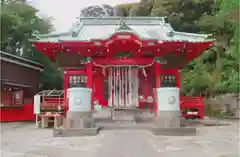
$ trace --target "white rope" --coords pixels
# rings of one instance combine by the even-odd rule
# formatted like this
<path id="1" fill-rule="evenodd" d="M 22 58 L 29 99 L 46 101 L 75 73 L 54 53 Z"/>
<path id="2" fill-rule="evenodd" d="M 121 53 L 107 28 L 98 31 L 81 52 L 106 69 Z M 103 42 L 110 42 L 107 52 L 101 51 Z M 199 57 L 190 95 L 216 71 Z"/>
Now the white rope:
<path id="1" fill-rule="evenodd" d="M 126 84 L 127 79 L 126 74 L 126 69 L 124 66 L 123 70 L 124 68 L 124 74 L 123 72 L 124 78 L 124 85 L 123 83 L 124 87 L 124 104 L 126 107 L 127 102 L 126 93 L 127 93 Z"/>
<path id="2" fill-rule="evenodd" d="M 121 97 L 120 92 L 120 68 L 117 68 L 117 75 L 118 73 L 117 78 L 117 83 L 118 81 L 117 88 L 118 102 L 118 108 L 120 105 L 120 99 L 121 99 L 120 95 Z"/>
<path id="3" fill-rule="evenodd" d="M 129 104 L 131 107 L 132 103 L 132 75 L 131 77 L 132 72 L 132 68 L 130 66 L 129 69 Z"/>
<path id="4" fill-rule="evenodd" d="M 146 72 L 144 68 L 147 67 L 151 66 L 155 63 L 155 59 L 153 59 L 152 63 L 145 65 L 104 65 L 98 64 L 92 60 L 93 65 L 96 66 L 103 68 L 103 73 L 105 73 L 105 68 L 110 67 L 111 67 L 112 73 L 112 79 L 113 79 L 110 84 L 113 84 L 111 90 L 110 89 L 111 93 L 110 95 L 111 99 L 109 101 L 113 100 L 113 102 L 109 104 L 116 106 L 122 105 L 131 106 L 135 104 L 138 105 L 138 92 L 139 82 L 137 72 L 136 74 L 132 74 L 133 72 L 133 67 L 143 68 L 143 72 L 146 78 Z M 126 67 L 125 78 L 124 77 L 124 70 L 120 70 L 120 67 Z M 123 86 L 124 86 L 123 82 L 125 79 L 125 93 L 124 93 L 123 89 L 124 90 Z M 135 99 L 135 100 L 132 99 L 136 98 Z M 132 84 L 134 83 L 135 85 Z"/>
<path id="5" fill-rule="evenodd" d="M 142 68 L 144 77 L 146 78 L 147 76 L 145 68 Z"/>
<path id="6" fill-rule="evenodd" d="M 116 103 L 116 75 L 115 71 L 116 73 L 115 69 L 111 69 L 113 70 L 113 94 L 114 98 L 113 101 L 114 99 L 113 104 L 115 107 Z"/>
<path id="7" fill-rule="evenodd" d="M 120 68 L 122 69 L 122 76 L 121 74 L 122 78 L 122 102 L 123 104 L 121 105 L 125 106 L 125 100 L 124 96 L 125 90 L 124 86 L 125 78 L 124 76 L 126 75 L 124 74 L 125 70 L 124 67 Z"/>
<path id="8" fill-rule="evenodd" d="M 93 59 L 92 62 L 94 65 L 94 66 L 103 67 L 101 68 L 112 67 L 136 67 L 143 68 L 151 66 L 154 64 L 156 59 L 153 59 L 152 63 L 145 65 L 109 65 L 111 64 L 105 65 L 97 64 Z"/>
<path id="9" fill-rule="evenodd" d="M 113 106 L 117 107 L 135 107 L 139 106 L 138 90 L 139 86 L 139 78 L 138 76 L 141 69 L 132 67 L 110 67 L 109 70 L 109 77 L 108 75 L 109 83 L 109 97 L 108 102 L 109 100 L 109 106 L 115 105 Z"/>
<path id="10" fill-rule="evenodd" d="M 106 69 L 104 68 L 102 68 L 103 75 L 105 76 L 106 74 Z"/>
<path id="11" fill-rule="evenodd" d="M 118 106 L 118 70 L 116 67 L 115 72 L 115 76 L 116 74 L 115 79 L 116 83 L 115 88 L 115 94 L 116 100 L 115 105 Z"/>
<path id="12" fill-rule="evenodd" d="M 111 97 L 111 106 L 113 106 L 113 73 L 112 75 L 113 71 L 112 73 L 112 68 L 110 68 L 110 72 L 111 78 L 110 76 L 111 80 L 111 88 L 110 92 L 111 94 L 110 93 Z"/>
<path id="13" fill-rule="evenodd" d="M 136 98 L 135 96 L 136 100 L 136 105 L 138 108 L 139 104 L 139 96 L 138 95 L 139 91 L 138 93 L 139 85 L 139 76 L 138 78 L 139 71 L 140 70 L 136 69 L 136 76 L 135 74 L 136 80 L 136 88 L 135 86 L 136 92 L 135 90 Z"/>
<path id="14" fill-rule="evenodd" d="M 109 99 L 108 106 L 112 107 L 112 68 L 109 68 L 109 75 L 108 76 L 109 80 L 108 78 L 109 86 Z"/>
<path id="15" fill-rule="evenodd" d="M 130 105 L 135 105 L 135 85 L 136 81 L 135 76 L 135 68 L 132 68 L 131 77 L 132 82 L 131 80 L 132 93 L 131 91 L 132 104 Z"/>
<path id="16" fill-rule="evenodd" d="M 118 87 L 119 91 L 119 105 L 122 106 L 122 99 L 121 92 L 122 94 L 121 85 L 122 81 L 121 76 L 121 68 L 119 68 L 119 89 Z"/>
<path id="17" fill-rule="evenodd" d="M 113 106 L 113 73 L 112 68 L 110 68 L 111 82 L 111 92 L 110 90 L 111 96 L 110 94 L 111 98 L 111 106 Z"/>
<path id="18" fill-rule="evenodd" d="M 119 77 L 118 72 L 118 67 L 116 70 L 116 99 L 117 97 L 116 103 L 118 107 L 119 105 L 119 91 L 118 93 L 119 85 L 119 80 L 118 75 Z"/>
<path id="19" fill-rule="evenodd" d="M 128 68 L 125 68 L 125 79 L 126 77 L 125 82 L 125 97 L 126 101 L 125 99 L 126 103 L 125 106 L 126 104 L 126 107 L 129 102 L 128 99 Z"/>
<path id="20" fill-rule="evenodd" d="M 120 90 L 121 96 L 121 106 L 124 106 L 124 95 L 123 97 L 124 91 L 123 84 L 124 80 L 123 75 L 123 70 L 125 69 L 121 68 L 120 67 L 120 72 L 121 80 L 120 78 L 121 82 L 121 86 Z"/>
<path id="21" fill-rule="evenodd" d="M 134 104 L 135 106 L 136 102 L 136 91 L 135 93 L 136 89 L 136 69 L 134 69 L 136 68 L 132 69 L 132 100 L 133 98 L 132 106 Z"/>

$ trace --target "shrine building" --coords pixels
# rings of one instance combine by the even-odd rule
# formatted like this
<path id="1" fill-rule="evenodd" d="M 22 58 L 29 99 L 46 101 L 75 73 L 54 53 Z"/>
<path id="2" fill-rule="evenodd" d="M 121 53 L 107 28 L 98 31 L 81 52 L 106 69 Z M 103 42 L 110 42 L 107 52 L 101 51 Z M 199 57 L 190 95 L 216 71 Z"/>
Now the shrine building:
<path id="1" fill-rule="evenodd" d="M 181 81 L 180 72 L 187 64 L 201 55 L 204 51 L 212 46 L 214 40 L 208 38 L 212 35 L 206 34 L 200 34 L 175 31 L 167 21 L 162 17 L 80 17 L 69 31 L 62 33 L 40 35 L 36 35 L 36 38 L 30 40 L 34 45 L 38 52 L 42 53 L 56 63 L 60 67 L 64 69 L 64 101 L 63 108 L 66 113 L 69 109 L 67 94 L 69 88 L 81 87 L 91 89 L 91 109 L 93 110 L 95 104 L 106 107 L 121 109 L 143 108 L 150 105 L 149 109 L 154 111 L 156 117 L 166 116 L 163 112 L 179 111 L 180 105 Z M 175 98 L 174 96 L 167 98 L 156 91 L 173 88 L 177 92 Z M 199 110 L 199 115 L 203 115 L 203 110 Z M 168 107 L 172 105 L 176 107 Z"/>

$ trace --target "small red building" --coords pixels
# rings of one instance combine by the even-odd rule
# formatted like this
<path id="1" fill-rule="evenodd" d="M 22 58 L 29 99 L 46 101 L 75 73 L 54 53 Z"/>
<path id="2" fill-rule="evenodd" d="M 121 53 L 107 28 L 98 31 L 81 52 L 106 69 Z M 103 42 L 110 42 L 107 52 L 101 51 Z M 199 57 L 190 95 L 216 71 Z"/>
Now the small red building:
<path id="1" fill-rule="evenodd" d="M 0 121 L 3 122 L 21 121 L 28 120 L 33 120 L 36 118 L 33 114 L 33 96 L 38 92 L 39 82 L 40 75 L 43 70 L 43 65 L 21 57 L 16 56 L 0 51 L 1 71 L 1 78 L 0 76 L 1 82 L 1 117 Z"/>

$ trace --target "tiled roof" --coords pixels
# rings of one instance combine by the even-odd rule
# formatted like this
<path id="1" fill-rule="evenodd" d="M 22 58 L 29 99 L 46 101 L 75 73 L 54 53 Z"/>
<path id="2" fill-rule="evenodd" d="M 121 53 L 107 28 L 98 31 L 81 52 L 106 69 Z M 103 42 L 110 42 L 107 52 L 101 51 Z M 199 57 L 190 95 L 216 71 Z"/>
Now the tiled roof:
<path id="1" fill-rule="evenodd" d="M 206 34 L 198 34 L 192 33 L 178 32 L 173 29 L 170 24 L 165 22 L 165 17 L 81 17 L 73 26 L 67 33 L 39 35 L 35 37 L 37 38 L 29 41 L 42 42 L 48 42 L 71 41 L 87 41 L 96 40 L 107 39 L 116 33 L 120 32 L 125 33 L 129 33 L 137 35 L 140 39 L 145 40 L 171 41 L 175 41 L 198 42 L 202 42 L 209 41 L 208 37 L 212 35 Z"/>

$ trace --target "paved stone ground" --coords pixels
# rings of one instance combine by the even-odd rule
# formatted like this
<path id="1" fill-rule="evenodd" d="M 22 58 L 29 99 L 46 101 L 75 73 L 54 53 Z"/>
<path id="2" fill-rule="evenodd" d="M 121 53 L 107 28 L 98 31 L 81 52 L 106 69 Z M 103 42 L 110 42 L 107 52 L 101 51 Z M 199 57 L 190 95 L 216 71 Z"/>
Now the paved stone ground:
<path id="1" fill-rule="evenodd" d="M 239 126 L 236 121 L 229 126 L 207 127 L 202 127 L 198 129 L 199 136 L 193 137 L 170 137 L 162 136 L 158 137 L 154 136 L 148 131 L 118 130 L 101 131 L 99 135 L 90 137 L 79 137 L 57 138 L 52 138 L 52 129 L 36 129 L 34 124 L 26 123 L 4 123 L 0 125 L 2 130 L 1 135 L 1 157 L 81 157 L 79 156 L 86 157 L 187 157 L 185 156 L 194 157 L 240 157 L 239 150 Z"/>

